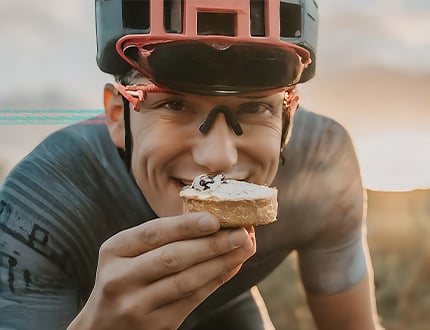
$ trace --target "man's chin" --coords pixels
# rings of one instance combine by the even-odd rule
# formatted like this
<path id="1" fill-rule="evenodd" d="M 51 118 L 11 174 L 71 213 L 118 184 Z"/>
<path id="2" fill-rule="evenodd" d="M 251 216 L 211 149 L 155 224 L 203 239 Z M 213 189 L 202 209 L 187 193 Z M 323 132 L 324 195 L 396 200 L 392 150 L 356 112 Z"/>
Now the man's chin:
<path id="1" fill-rule="evenodd" d="M 164 193 L 159 195 L 155 201 L 154 199 L 155 205 L 154 210 L 156 214 L 160 217 L 166 217 L 175 216 L 183 214 L 183 210 L 182 201 L 179 195 L 180 190 L 182 189 L 182 185 L 175 184 L 169 187 Z"/>

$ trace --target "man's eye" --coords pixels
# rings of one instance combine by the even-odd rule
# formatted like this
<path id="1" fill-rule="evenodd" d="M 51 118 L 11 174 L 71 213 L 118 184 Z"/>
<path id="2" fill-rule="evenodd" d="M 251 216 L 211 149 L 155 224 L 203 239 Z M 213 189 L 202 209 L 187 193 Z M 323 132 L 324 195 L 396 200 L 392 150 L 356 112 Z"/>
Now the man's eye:
<path id="1" fill-rule="evenodd" d="M 263 103 L 245 103 L 247 104 L 243 104 L 239 107 L 238 114 L 251 114 L 256 113 L 256 114 L 260 113 L 261 114 L 266 112 L 267 111 L 271 111 L 271 107 L 267 104 Z"/>
<path id="2" fill-rule="evenodd" d="M 171 110 L 176 111 L 180 111 L 184 109 L 184 103 L 180 100 L 173 100 L 165 102 L 160 106 L 162 107 Z"/>

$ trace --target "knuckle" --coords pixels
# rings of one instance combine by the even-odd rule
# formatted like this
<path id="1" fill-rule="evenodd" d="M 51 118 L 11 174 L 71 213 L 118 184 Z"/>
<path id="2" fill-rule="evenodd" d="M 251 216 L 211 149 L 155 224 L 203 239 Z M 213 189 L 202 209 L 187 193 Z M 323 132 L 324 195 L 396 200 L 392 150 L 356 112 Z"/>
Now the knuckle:
<path id="1" fill-rule="evenodd" d="M 121 321 L 122 326 L 121 329 L 139 329 L 145 317 L 142 313 L 143 312 L 136 307 L 136 302 L 132 299 L 121 299 L 116 305 L 115 311 L 116 315 Z"/>
<path id="2" fill-rule="evenodd" d="M 158 246 L 160 243 L 162 239 L 161 231 L 159 230 L 155 224 L 156 223 L 147 222 L 145 227 L 144 225 L 143 227 L 140 235 L 143 242 L 151 246 Z"/>
<path id="3" fill-rule="evenodd" d="M 221 254 L 220 253 L 220 246 L 218 241 L 217 238 L 212 236 L 213 237 L 209 237 L 208 242 L 208 246 L 209 250 L 213 256 Z"/>
<path id="4" fill-rule="evenodd" d="M 100 285 L 102 289 L 102 293 L 104 297 L 111 299 L 117 298 L 118 295 L 121 289 L 121 281 L 118 277 L 114 276 L 114 272 L 106 271 L 103 272 L 99 274 L 98 273 L 98 278 L 97 280 Z"/>
<path id="5" fill-rule="evenodd" d="M 224 273 L 228 273 L 239 267 L 247 260 L 252 256 L 255 250 L 254 247 L 248 247 L 250 248 L 245 248 L 241 251 L 235 251 L 231 254 L 226 256 L 223 260 Z"/>
<path id="6" fill-rule="evenodd" d="M 174 284 L 178 292 L 183 296 L 189 296 L 194 292 L 196 288 L 194 286 L 190 277 L 190 276 L 187 277 L 180 273 L 175 275 L 174 274 L 173 281 L 174 279 Z"/>
<path id="7" fill-rule="evenodd" d="M 229 271 L 225 273 L 218 277 L 218 285 L 222 285 L 224 284 L 234 277 L 239 271 L 242 267 L 242 264 L 237 265 L 239 266 L 234 267 Z"/>
<path id="8" fill-rule="evenodd" d="M 109 263 L 109 260 L 116 256 L 117 252 L 117 247 L 115 241 L 111 238 L 109 238 L 109 239 L 103 242 L 100 247 L 98 253 L 98 259 L 99 267 L 103 266 Z"/>
<path id="9" fill-rule="evenodd" d="M 254 243 L 251 247 L 250 252 L 251 252 L 251 256 L 255 254 L 257 250 L 256 251 L 256 246 Z"/>
<path id="10" fill-rule="evenodd" d="M 161 263 L 166 269 L 171 270 L 176 270 L 180 268 L 181 263 L 180 258 L 173 253 L 172 254 L 172 249 L 168 248 L 164 248 L 160 256 L 160 261 Z"/>
<path id="11" fill-rule="evenodd" d="M 231 271 L 241 263 L 241 262 L 235 259 L 231 260 L 225 260 L 224 264 L 223 265 L 223 273 L 229 273 Z"/>
<path id="12" fill-rule="evenodd" d="M 134 302 L 130 299 L 121 299 L 116 305 L 116 312 L 118 316 L 122 319 L 126 320 L 129 322 L 133 322 L 136 316 L 135 317 L 136 306 Z"/>
<path id="13" fill-rule="evenodd" d="M 249 239 L 248 241 L 239 248 L 237 249 L 238 257 L 239 258 L 245 258 L 242 260 L 246 260 L 247 259 L 256 253 L 256 245 L 254 240 L 253 239 Z"/>
<path id="14" fill-rule="evenodd" d="M 256 253 L 256 245 L 252 243 L 248 244 L 245 248 L 245 252 L 248 257 L 250 257 Z"/>
<path id="15" fill-rule="evenodd" d="M 111 243 L 112 239 L 110 238 L 102 243 L 99 249 L 99 257 L 101 257 L 112 254 L 113 248 L 113 244 Z"/>
<path id="16" fill-rule="evenodd" d="M 189 235 L 193 230 L 193 226 L 189 225 L 191 224 L 183 218 L 181 220 L 176 222 L 177 226 L 177 230 L 181 235 L 182 236 L 189 236 Z"/>

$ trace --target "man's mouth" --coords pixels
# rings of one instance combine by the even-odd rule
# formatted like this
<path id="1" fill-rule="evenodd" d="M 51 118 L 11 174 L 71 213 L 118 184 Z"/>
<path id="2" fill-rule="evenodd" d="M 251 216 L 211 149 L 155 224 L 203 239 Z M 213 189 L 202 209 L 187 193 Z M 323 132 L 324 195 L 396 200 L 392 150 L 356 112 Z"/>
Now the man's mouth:
<path id="1" fill-rule="evenodd" d="M 187 186 L 191 186 L 194 179 L 194 178 L 190 180 L 191 179 L 184 179 L 174 178 L 174 179 L 177 183 L 179 186 L 183 187 Z M 246 181 L 247 181 L 247 178 L 237 178 L 227 177 L 224 179 L 229 180 Z"/>
<path id="2" fill-rule="evenodd" d="M 182 188 L 186 186 L 191 186 L 192 182 L 192 180 L 188 179 L 182 179 L 174 177 L 172 177 L 172 181 L 174 181 L 177 186 L 181 188 Z"/>
<path id="3" fill-rule="evenodd" d="M 191 186 L 192 182 L 192 180 L 185 180 L 177 179 L 177 181 L 178 181 L 180 185 L 185 186 Z"/>

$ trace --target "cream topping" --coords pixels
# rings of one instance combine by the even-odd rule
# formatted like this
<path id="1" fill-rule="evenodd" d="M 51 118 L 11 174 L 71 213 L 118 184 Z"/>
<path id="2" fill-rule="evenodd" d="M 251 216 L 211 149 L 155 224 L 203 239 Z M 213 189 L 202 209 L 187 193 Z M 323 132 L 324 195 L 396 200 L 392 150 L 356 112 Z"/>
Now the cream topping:
<path id="1" fill-rule="evenodd" d="M 222 174 L 213 175 L 213 176 L 206 174 L 202 174 L 194 178 L 193 183 L 192 181 L 191 188 L 192 188 L 196 190 L 203 191 L 209 190 L 210 191 L 215 191 L 221 184 L 225 182 L 225 178 L 224 174 L 220 173 Z"/>
<path id="2" fill-rule="evenodd" d="M 195 178 L 192 185 L 184 187 L 180 192 L 180 197 L 189 198 L 224 200 L 251 200 L 269 198 L 277 194 L 276 188 L 273 188 L 242 181 L 224 179 L 224 175 L 220 174 L 215 176 L 211 176 L 203 174 L 205 175 L 200 175 Z"/>

